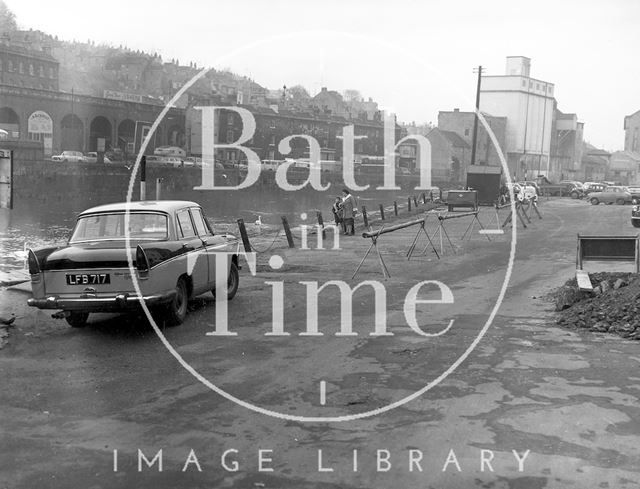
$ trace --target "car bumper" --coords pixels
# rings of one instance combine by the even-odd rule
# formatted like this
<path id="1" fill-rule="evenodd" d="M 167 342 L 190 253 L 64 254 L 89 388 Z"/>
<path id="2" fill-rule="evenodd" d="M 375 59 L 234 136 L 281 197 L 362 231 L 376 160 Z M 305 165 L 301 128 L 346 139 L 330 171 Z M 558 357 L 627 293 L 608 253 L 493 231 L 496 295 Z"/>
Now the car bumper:
<path id="1" fill-rule="evenodd" d="M 130 294 L 118 294 L 114 296 L 106 297 L 76 297 L 72 298 L 52 296 L 40 299 L 34 298 L 27 299 L 27 305 L 41 309 L 58 309 L 71 311 L 94 312 L 114 312 L 135 310 L 141 308 L 141 299 L 150 308 L 170 302 L 175 298 L 176 293 L 175 289 L 164 293 L 151 295 L 140 298 L 139 296 Z"/>

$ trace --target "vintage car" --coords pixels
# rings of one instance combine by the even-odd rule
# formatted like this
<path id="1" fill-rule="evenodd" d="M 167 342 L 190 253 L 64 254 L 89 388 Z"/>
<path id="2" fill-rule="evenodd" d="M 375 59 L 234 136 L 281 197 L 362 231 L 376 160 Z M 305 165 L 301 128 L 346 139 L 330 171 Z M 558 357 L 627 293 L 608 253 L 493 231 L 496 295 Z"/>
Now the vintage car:
<path id="1" fill-rule="evenodd" d="M 602 202 L 602 203 L 611 204 L 615 203 L 619 205 L 623 205 L 628 202 L 632 201 L 631 194 L 627 191 L 625 187 L 617 186 L 609 186 L 600 192 L 593 192 L 589 194 L 588 199 L 592 205 L 597 205 Z"/>
<path id="2" fill-rule="evenodd" d="M 628 192 L 632 195 L 632 199 L 640 200 L 640 185 L 635 184 L 637 185 L 631 185 L 627 187 Z"/>
<path id="3" fill-rule="evenodd" d="M 59 155 L 55 155 L 51 156 L 51 161 L 60 162 L 71 162 L 80 163 L 84 162 L 84 156 L 82 152 L 78 151 L 72 151 L 66 150 Z"/>
<path id="4" fill-rule="evenodd" d="M 632 214 L 631 221 L 633 226 L 637 228 L 640 228 L 640 199 L 634 199 L 633 201 Z"/>
<path id="5" fill-rule="evenodd" d="M 33 296 L 27 303 L 37 308 L 62 310 L 61 314 L 73 328 L 86 325 L 89 314 L 95 312 L 123 312 L 139 310 L 141 298 L 161 324 L 181 324 L 186 317 L 188 299 L 216 289 L 216 255 L 226 251 L 226 295 L 229 300 L 235 296 L 239 285 L 237 243 L 223 235 L 214 234 L 199 205 L 189 201 L 144 201 L 103 205 L 86 210 L 79 215 L 67 246 L 28 250 L 28 263 Z M 127 215 L 133 268 L 142 296 L 138 295 L 133 283 L 127 255 L 125 226 Z"/>

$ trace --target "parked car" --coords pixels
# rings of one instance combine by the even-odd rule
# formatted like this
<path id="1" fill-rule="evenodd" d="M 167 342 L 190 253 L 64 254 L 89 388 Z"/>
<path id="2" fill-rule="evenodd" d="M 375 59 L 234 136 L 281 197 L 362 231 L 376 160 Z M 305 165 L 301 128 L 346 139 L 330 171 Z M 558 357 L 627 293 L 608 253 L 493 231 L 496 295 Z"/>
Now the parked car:
<path id="1" fill-rule="evenodd" d="M 84 157 L 84 162 L 89 163 L 97 163 L 98 159 L 98 155 L 97 152 L 88 152 Z M 103 157 L 103 162 L 106 164 L 110 164 L 113 162 L 107 157 L 106 153 Z"/>
<path id="2" fill-rule="evenodd" d="M 52 161 L 61 162 L 84 162 L 84 156 L 82 152 L 78 151 L 73 151 L 65 150 L 59 155 L 53 155 L 51 158 Z"/>
<path id="3" fill-rule="evenodd" d="M 125 213 L 129 207 L 129 231 L 134 270 L 146 305 L 168 324 L 181 324 L 186 316 L 188 299 L 209 291 L 215 293 L 215 275 L 216 253 L 227 251 L 232 253 L 225 272 L 228 276 L 226 295 L 229 300 L 235 296 L 239 285 L 238 264 L 235 242 L 214 234 L 198 204 L 186 201 L 145 201 L 141 202 L 109 204 L 89 209 L 79 215 L 74 229 L 66 246 L 28 250 L 28 262 L 33 294 L 27 305 L 43 309 L 59 309 L 72 327 L 84 327 L 91 312 L 125 312 L 140 309 L 140 299 L 134 287 L 128 263 L 125 236 Z"/>
<path id="4" fill-rule="evenodd" d="M 585 182 L 584 187 L 585 195 L 589 195 L 591 193 L 596 192 L 600 192 L 604 191 L 607 186 L 608 185 L 602 184 L 604 183 L 590 182 Z"/>
<path id="5" fill-rule="evenodd" d="M 640 186 L 638 185 L 632 185 L 627 187 L 628 192 L 632 195 L 632 199 L 636 199 L 640 200 Z"/>
<path id="6" fill-rule="evenodd" d="M 513 186 L 513 191 L 515 195 L 516 199 L 521 201 L 525 199 L 534 200 L 532 199 L 537 199 L 537 191 L 535 187 L 522 183 L 515 183 L 511 184 L 507 184 Z"/>
<path id="7" fill-rule="evenodd" d="M 637 228 L 640 228 L 640 199 L 633 199 L 633 203 L 631 221 L 633 226 Z"/>
<path id="8" fill-rule="evenodd" d="M 522 181 L 517 183 L 522 186 L 529 186 L 534 187 L 535 191 L 536 189 L 536 193 L 539 197 L 541 194 L 541 192 L 538 184 L 536 183 L 538 182 L 531 181 Z"/>
<path id="9" fill-rule="evenodd" d="M 161 156 L 173 156 L 181 158 L 186 158 L 186 151 L 180 147 L 174 146 L 160 146 L 154 150 L 154 155 Z"/>
<path id="10" fill-rule="evenodd" d="M 622 205 L 628 202 L 632 202 L 631 194 L 623 187 L 617 186 L 609 186 L 600 192 L 594 192 L 589 194 L 589 200 L 592 205 L 597 205 L 602 202 L 602 203 L 611 204 L 615 203 L 619 205 Z"/>

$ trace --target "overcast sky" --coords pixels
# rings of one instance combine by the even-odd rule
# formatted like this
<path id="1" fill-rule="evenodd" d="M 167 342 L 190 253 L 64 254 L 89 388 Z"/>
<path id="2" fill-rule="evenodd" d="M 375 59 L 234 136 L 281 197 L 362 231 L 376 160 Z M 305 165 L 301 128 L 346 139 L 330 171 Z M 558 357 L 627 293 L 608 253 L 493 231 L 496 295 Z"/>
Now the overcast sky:
<path id="1" fill-rule="evenodd" d="M 38 29 L 69 40 L 92 40 L 161 54 L 166 61 L 176 57 L 184 64 L 194 60 L 199 66 L 227 67 L 253 78 L 257 83 L 272 88 L 302 84 L 313 94 L 323 86 L 340 91 L 352 87 L 398 114 L 400 121 L 436 122 L 438 110 L 473 109 L 476 79 L 472 69 L 481 63 L 491 75 L 504 74 L 505 56 L 522 55 L 531 58 L 531 76 L 555 84 L 559 110 L 576 113 L 585 124 L 585 139 L 608 150 L 622 149 L 624 142 L 623 117 L 640 109 L 640 0 L 580 1 L 548 0 L 457 0 L 453 1 L 365 0 L 280 1 L 252 0 L 111 0 L 103 3 L 84 0 L 5 0 L 16 16 L 20 27 Z"/>

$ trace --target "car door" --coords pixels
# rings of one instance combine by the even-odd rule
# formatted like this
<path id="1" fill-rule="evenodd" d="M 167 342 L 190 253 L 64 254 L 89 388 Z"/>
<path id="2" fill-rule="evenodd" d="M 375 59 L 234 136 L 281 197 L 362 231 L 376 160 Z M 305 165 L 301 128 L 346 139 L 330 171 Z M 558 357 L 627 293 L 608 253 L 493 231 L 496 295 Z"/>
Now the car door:
<path id="1" fill-rule="evenodd" d="M 206 250 L 202 239 L 198 236 L 188 208 L 176 211 L 176 227 L 179 240 L 182 241 L 184 265 L 187 273 L 192 278 L 193 295 L 198 295 L 208 290 L 208 266 Z"/>
<path id="2" fill-rule="evenodd" d="M 216 254 L 221 251 L 227 251 L 228 243 L 225 237 L 215 235 L 208 224 L 200 208 L 191 208 L 191 214 L 197 233 L 202 240 L 206 249 L 206 254 L 208 261 L 208 280 L 210 288 L 215 287 Z M 226 265 L 228 274 L 230 264 L 229 260 Z"/>

